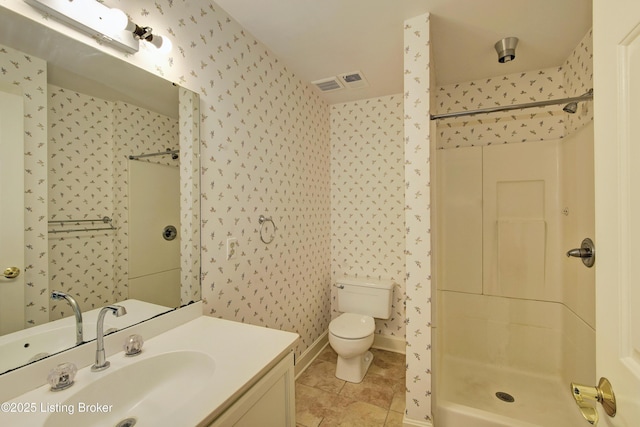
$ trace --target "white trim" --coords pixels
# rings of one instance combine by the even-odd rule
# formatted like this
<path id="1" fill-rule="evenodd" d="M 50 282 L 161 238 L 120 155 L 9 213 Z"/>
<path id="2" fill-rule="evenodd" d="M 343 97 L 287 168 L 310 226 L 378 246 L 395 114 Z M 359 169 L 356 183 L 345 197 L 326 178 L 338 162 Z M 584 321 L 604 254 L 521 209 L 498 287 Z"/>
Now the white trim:
<path id="1" fill-rule="evenodd" d="M 408 419 L 405 414 L 403 418 L 403 427 L 433 427 L 433 423 L 430 421 L 425 421 Z"/>
<path id="2" fill-rule="evenodd" d="M 405 354 L 406 348 L 406 342 L 405 338 L 400 338 L 395 336 L 376 334 L 374 336 L 374 342 L 372 346 L 374 348 L 397 353 Z"/>
<path id="3" fill-rule="evenodd" d="M 300 374 L 302 374 L 321 352 L 329 343 L 328 340 L 328 331 L 326 331 L 308 348 L 303 352 L 299 358 L 296 358 L 295 369 L 295 379 L 297 380 Z"/>

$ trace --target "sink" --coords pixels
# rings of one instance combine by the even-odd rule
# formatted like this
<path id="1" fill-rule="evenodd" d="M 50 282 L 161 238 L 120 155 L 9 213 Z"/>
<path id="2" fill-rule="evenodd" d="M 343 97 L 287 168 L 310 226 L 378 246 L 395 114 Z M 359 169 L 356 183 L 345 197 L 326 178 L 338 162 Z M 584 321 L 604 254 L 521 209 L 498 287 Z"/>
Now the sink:
<path id="1" fill-rule="evenodd" d="M 120 427 L 143 426 L 186 426 L 207 425 L 221 417 L 270 371 L 285 357 L 292 360 L 292 349 L 298 338 L 298 334 L 200 315 L 202 308 L 200 303 L 114 333 L 105 338 L 105 346 L 110 368 L 100 372 L 93 372 L 89 369 L 95 358 L 95 345 L 83 345 L 0 376 L 0 395 L 7 406 L 0 410 L 0 426 L 58 427 L 77 426 L 87 427 L 96 426 Z M 72 387 L 59 391 L 52 391 L 45 382 L 49 371 L 64 362 L 72 362 L 79 368 Z M 147 337 L 142 353 L 134 357 L 127 357 L 121 349 L 127 337 L 134 333 Z M 167 319 L 172 319 L 167 323 L 182 322 L 159 333 L 153 332 L 164 327 Z"/>
<path id="2" fill-rule="evenodd" d="M 127 364 L 116 370 L 114 366 L 102 373 L 92 374 L 101 376 L 85 387 L 79 389 L 60 404 L 55 411 L 51 411 L 44 424 L 45 427 L 66 427 L 71 425 L 86 426 L 132 426 L 134 421 L 142 425 L 162 425 L 167 416 L 178 411 L 207 386 L 211 386 L 211 378 L 215 371 L 215 363 L 212 357 L 204 353 L 196 351 L 174 351 L 147 358 L 136 362 Z"/>

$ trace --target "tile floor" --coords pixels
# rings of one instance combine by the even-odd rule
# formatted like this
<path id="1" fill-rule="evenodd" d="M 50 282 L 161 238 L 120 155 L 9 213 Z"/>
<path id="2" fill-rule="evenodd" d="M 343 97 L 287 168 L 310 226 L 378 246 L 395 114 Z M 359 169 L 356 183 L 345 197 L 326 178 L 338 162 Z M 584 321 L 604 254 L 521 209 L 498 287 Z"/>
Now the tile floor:
<path id="1" fill-rule="evenodd" d="M 337 379 L 334 374 L 337 356 L 331 347 L 327 346 L 296 381 L 296 423 L 298 427 L 329 427 L 333 426 L 374 427 L 401 427 L 405 408 L 405 355 L 376 349 L 371 349 L 374 359 L 363 381 L 358 384 L 350 383 Z"/>

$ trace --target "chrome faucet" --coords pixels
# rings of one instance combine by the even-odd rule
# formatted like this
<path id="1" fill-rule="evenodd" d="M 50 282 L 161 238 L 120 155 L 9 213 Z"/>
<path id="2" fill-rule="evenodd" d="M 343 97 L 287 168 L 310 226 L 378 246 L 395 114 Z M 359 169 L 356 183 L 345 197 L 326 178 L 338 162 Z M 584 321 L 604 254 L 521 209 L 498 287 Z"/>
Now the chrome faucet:
<path id="1" fill-rule="evenodd" d="M 95 372 L 104 370 L 110 366 L 110 362 L 106 360 L 106 357 L 104 347 L 104 320 L 105 316 L 108 312 L 112 312 L 117 317 L 127 314 L 125 307 L 117 305 L 112 305 L 110 306 L 103 307 L 99 313 L 97 321 L 97 333 L 96 338 L 97 346 L 95 363 L 91 367 L 91 371 Z"/>
<path id="2" fill-rule="evenodd" d="M 63 299 L 67 301 L 71 306 L 74 312 L 76 321 L 76 345 L 82 344 L 84 342 L 83 337 L 83 325 L 81 309 L 75 299 L 70 295 L 63 292 L 57 291 L 52 291 L 51 298 L 55 300 L 59 300 Z"/>

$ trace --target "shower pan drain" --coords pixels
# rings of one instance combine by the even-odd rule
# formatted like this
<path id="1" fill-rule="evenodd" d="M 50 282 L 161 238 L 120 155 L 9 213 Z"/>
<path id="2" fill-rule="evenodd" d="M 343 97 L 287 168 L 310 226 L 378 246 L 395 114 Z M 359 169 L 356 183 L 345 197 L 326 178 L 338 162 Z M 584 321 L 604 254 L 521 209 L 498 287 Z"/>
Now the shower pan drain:
<path id="1" fill-rule="evenodd" d="M 505 392 L 502 392 L 500 391 L 495 393 L 496 397 L 502 401 L 509 403 L 511 403 L 515 402 L 515 398 L 511 395 Z"/>

